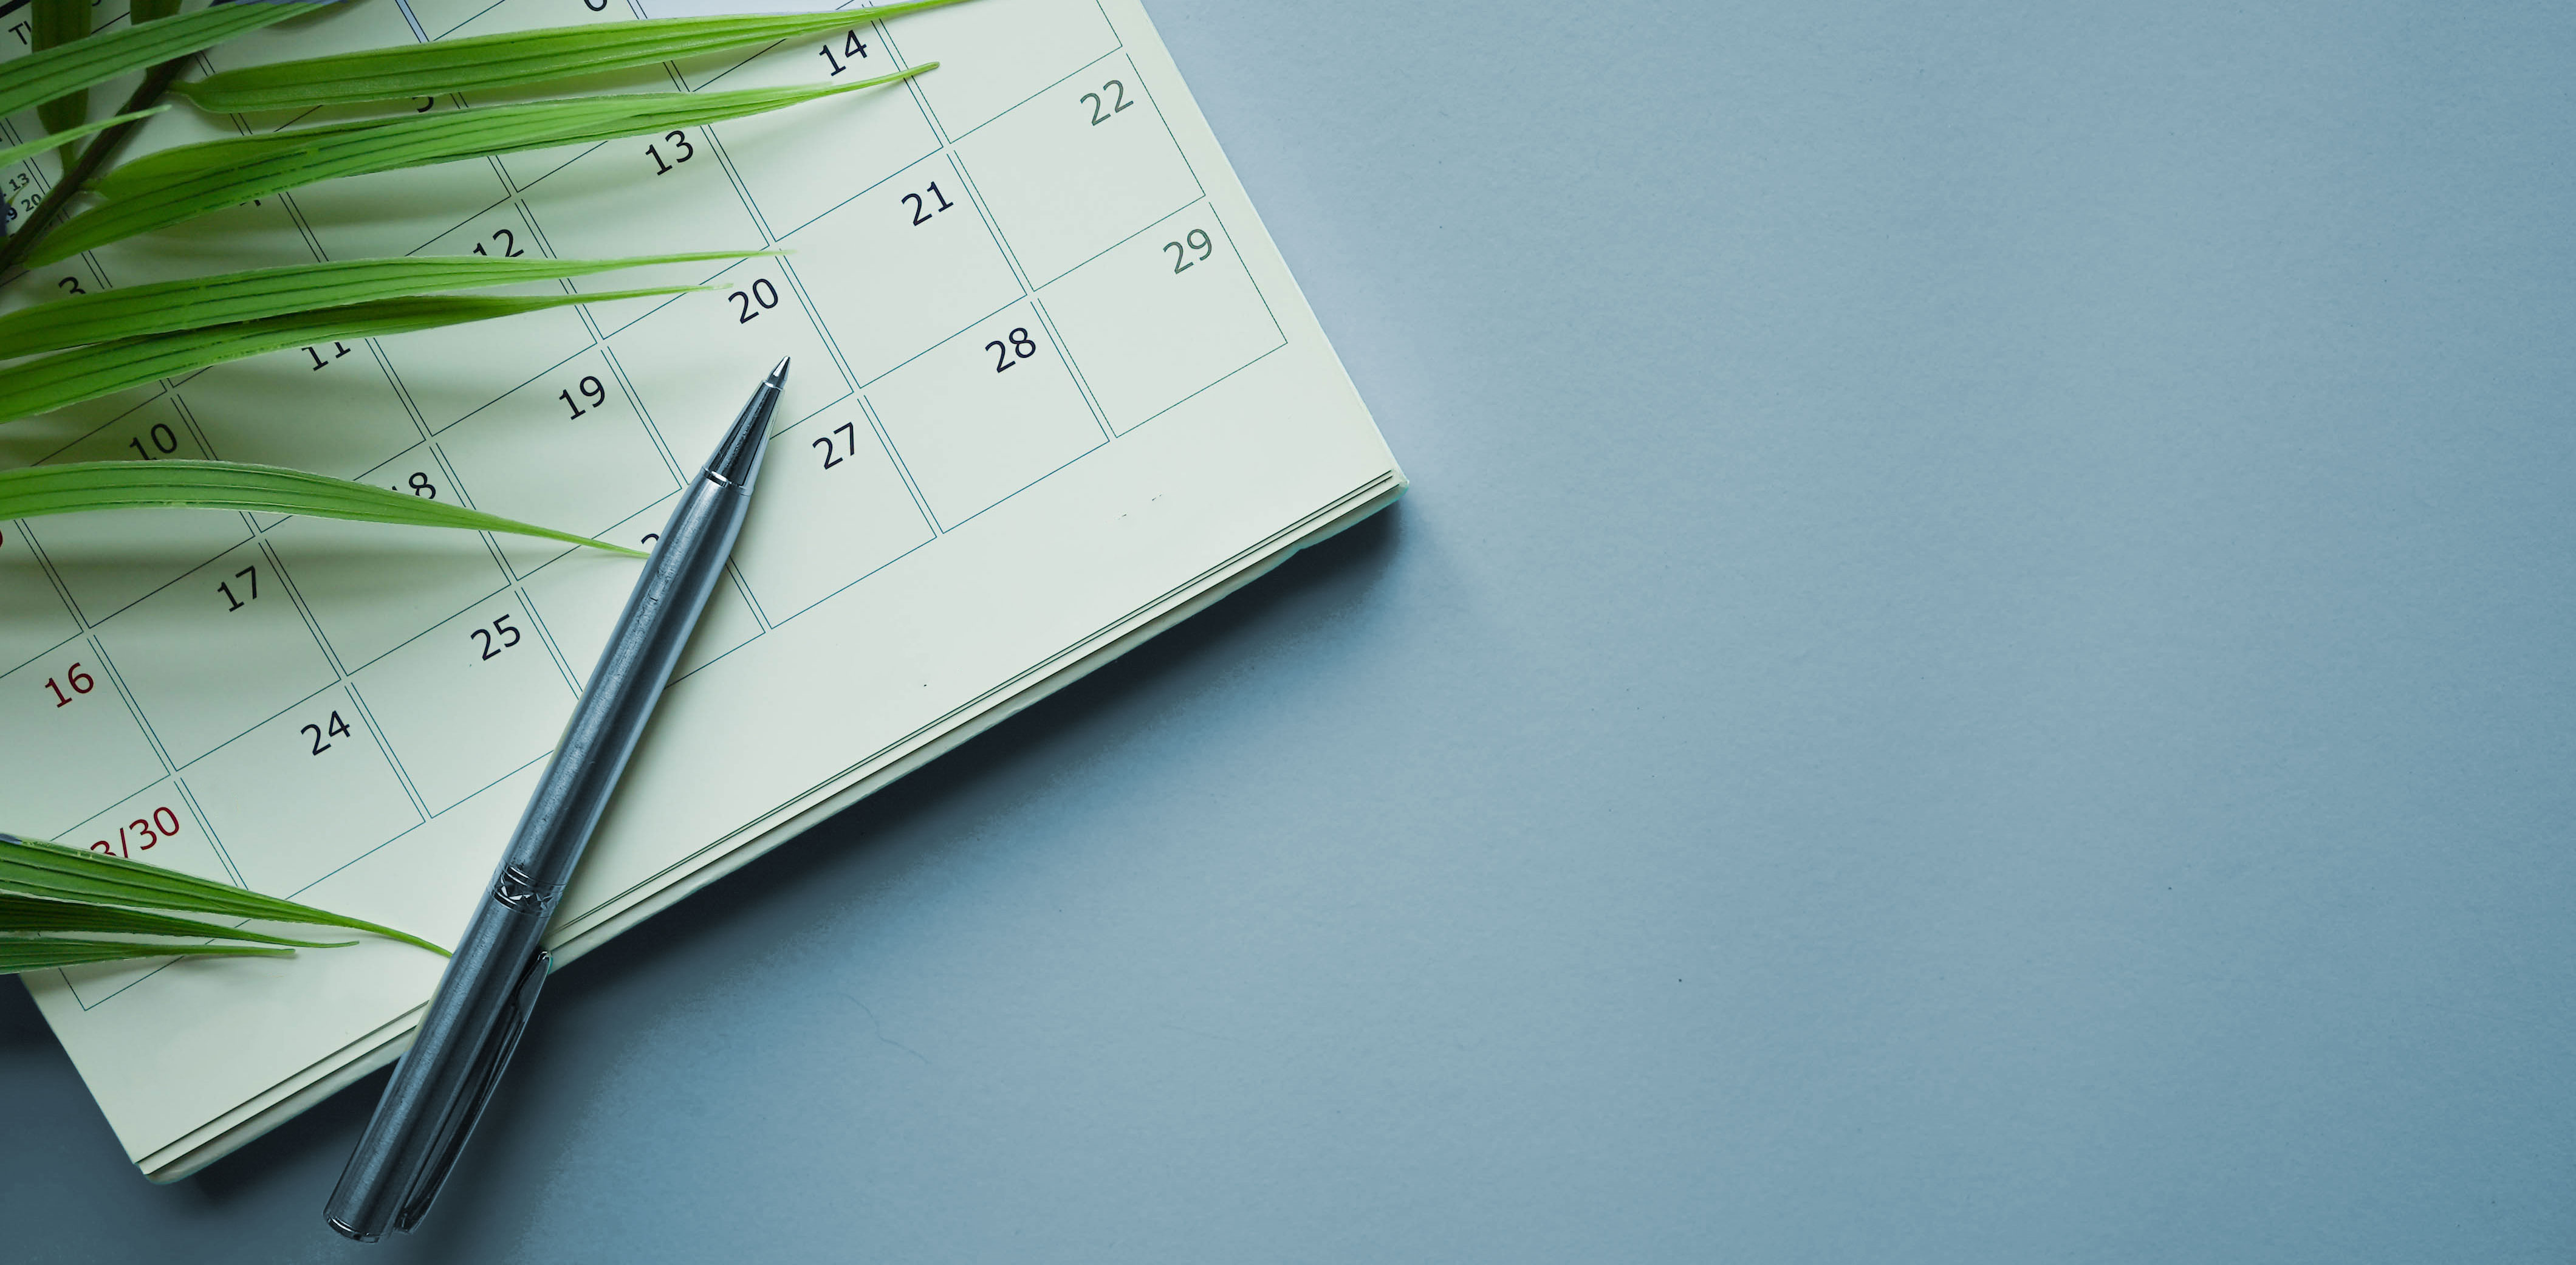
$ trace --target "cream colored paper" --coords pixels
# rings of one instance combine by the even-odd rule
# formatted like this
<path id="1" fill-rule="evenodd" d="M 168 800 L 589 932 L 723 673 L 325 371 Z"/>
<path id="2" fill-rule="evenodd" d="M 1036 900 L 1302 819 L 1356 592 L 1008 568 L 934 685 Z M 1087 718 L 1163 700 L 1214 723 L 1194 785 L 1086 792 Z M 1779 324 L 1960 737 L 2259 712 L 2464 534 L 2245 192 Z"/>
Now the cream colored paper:
<path id="1" fill-rule="evenodd" d="M 791 255 L 663 272 L 707 292 L 275 354 L 0 431 L 7 465 L 163 454 L 288 462 L 637 544 L 657 529 L 673 495 L 770 362 L 795 357 L 752 525 L 559 916 L 553 940 L 575 955 L 1401 494 L 1403 479 L 1135 0 L 982 0 L 843 33 L 629 77 L 616 88 L 693 90 L 826 82 L 941 61 L 915 84 L 703 129 L 322 185 L 64 264 L 44 277 L 66 293 L 227 267 L 418 252 L 592 256 L 739 247 Z M 515 539 L 209 513 L 153 512 L 0 523 L 0 800 L 11 828 L 109 849 L 450 939 L 460 930 L 635 573 L 632 562 Z M 420 951 L 378 942 L 281 961 L 150 963 L 27 977 L 129 1154 L 156 1179 L 191 1171 L 399 1052 L 442 964 Z M 624 0 L 412 0 L 360 0 L 215 52 L 228 65 L 387 43 L 628 17 Z M 175 111 L 146 149 L 217 133 Z M 568 284 L 626 289 L 625 275 Z"/>

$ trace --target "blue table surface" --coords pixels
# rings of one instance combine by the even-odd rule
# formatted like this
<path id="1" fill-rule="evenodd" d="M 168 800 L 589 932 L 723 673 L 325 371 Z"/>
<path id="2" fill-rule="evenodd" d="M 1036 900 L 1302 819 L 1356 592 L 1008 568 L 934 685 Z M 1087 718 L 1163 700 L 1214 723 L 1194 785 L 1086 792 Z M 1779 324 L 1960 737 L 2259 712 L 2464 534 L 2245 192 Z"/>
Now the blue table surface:
<path id="1" fill-rule="evenodd" d="M 1417 487 L 1409 501 L 559 976 L 485 1130 L 424 1233 L 367 1250 L 330 1237 L 318 1212 L 382 1081 L 369 1081 L 183 1185 L 142 1183 L 19 990 L 0 1001 L 1 1255 L 24 1261 L 1692 1262 L 1718 1260 L 2551 1261 L 2576 1254 L 2576 857 L 2568 846 L 2576 673 L 2576 311 L 2576 8 L 2561 4 L 1766 5 L 1153 1 L 1180 64 Z"/>

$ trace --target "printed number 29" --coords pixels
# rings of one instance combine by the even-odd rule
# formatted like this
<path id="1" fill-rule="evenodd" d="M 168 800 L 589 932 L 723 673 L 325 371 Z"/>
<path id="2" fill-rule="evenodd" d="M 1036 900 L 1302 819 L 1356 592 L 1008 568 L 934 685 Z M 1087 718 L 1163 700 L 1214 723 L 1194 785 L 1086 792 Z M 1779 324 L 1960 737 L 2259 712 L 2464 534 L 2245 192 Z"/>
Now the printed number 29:
<path id="1" fill-rule="evenodd" d="M 1179 274 L 1210 258 L 1213 252 L 1213 240 L 1204 229 L 1193 229 L 1186 235 L 1186 244 L 1181 241 L 1167 242 L 1163 249 L 1172 252 L 1175 257 L 1174 274 Z M 1195 259 L 1190 253 L 1195 251 Z"/>

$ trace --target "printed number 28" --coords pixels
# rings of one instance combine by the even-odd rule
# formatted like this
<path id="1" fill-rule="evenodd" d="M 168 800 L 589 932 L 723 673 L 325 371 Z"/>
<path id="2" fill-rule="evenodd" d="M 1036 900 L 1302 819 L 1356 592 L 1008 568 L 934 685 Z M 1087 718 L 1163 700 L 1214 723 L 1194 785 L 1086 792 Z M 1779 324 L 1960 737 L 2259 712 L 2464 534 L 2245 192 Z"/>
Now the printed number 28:
<path id="1" fill-rule="evenodd" d="M 986 349 L 997 352 L 997 373 L 1005 372 L 1020 360 L 1035 356 L 1038 349 L 1029 331 L 1025 327 L 1011 330 L 1007 342 L 997 340 L 986 344 Z"/>

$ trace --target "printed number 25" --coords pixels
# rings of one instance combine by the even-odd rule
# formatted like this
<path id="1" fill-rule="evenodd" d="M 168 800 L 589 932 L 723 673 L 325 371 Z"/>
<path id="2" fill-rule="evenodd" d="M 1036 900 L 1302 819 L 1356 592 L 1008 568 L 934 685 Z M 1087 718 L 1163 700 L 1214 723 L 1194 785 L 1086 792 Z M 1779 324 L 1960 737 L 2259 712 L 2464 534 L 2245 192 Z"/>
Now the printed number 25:
<path id="1" fill-rule="evenodd" d="M 481 640 L 480 659 L 487 661 L 498 656 L 505 650 L 520 644 L 521 632 L 509 623 L 510 616 L 506 614 L 494 618 L 489 629 L 477 628 L 469 630 L 469 639 Z"/>

